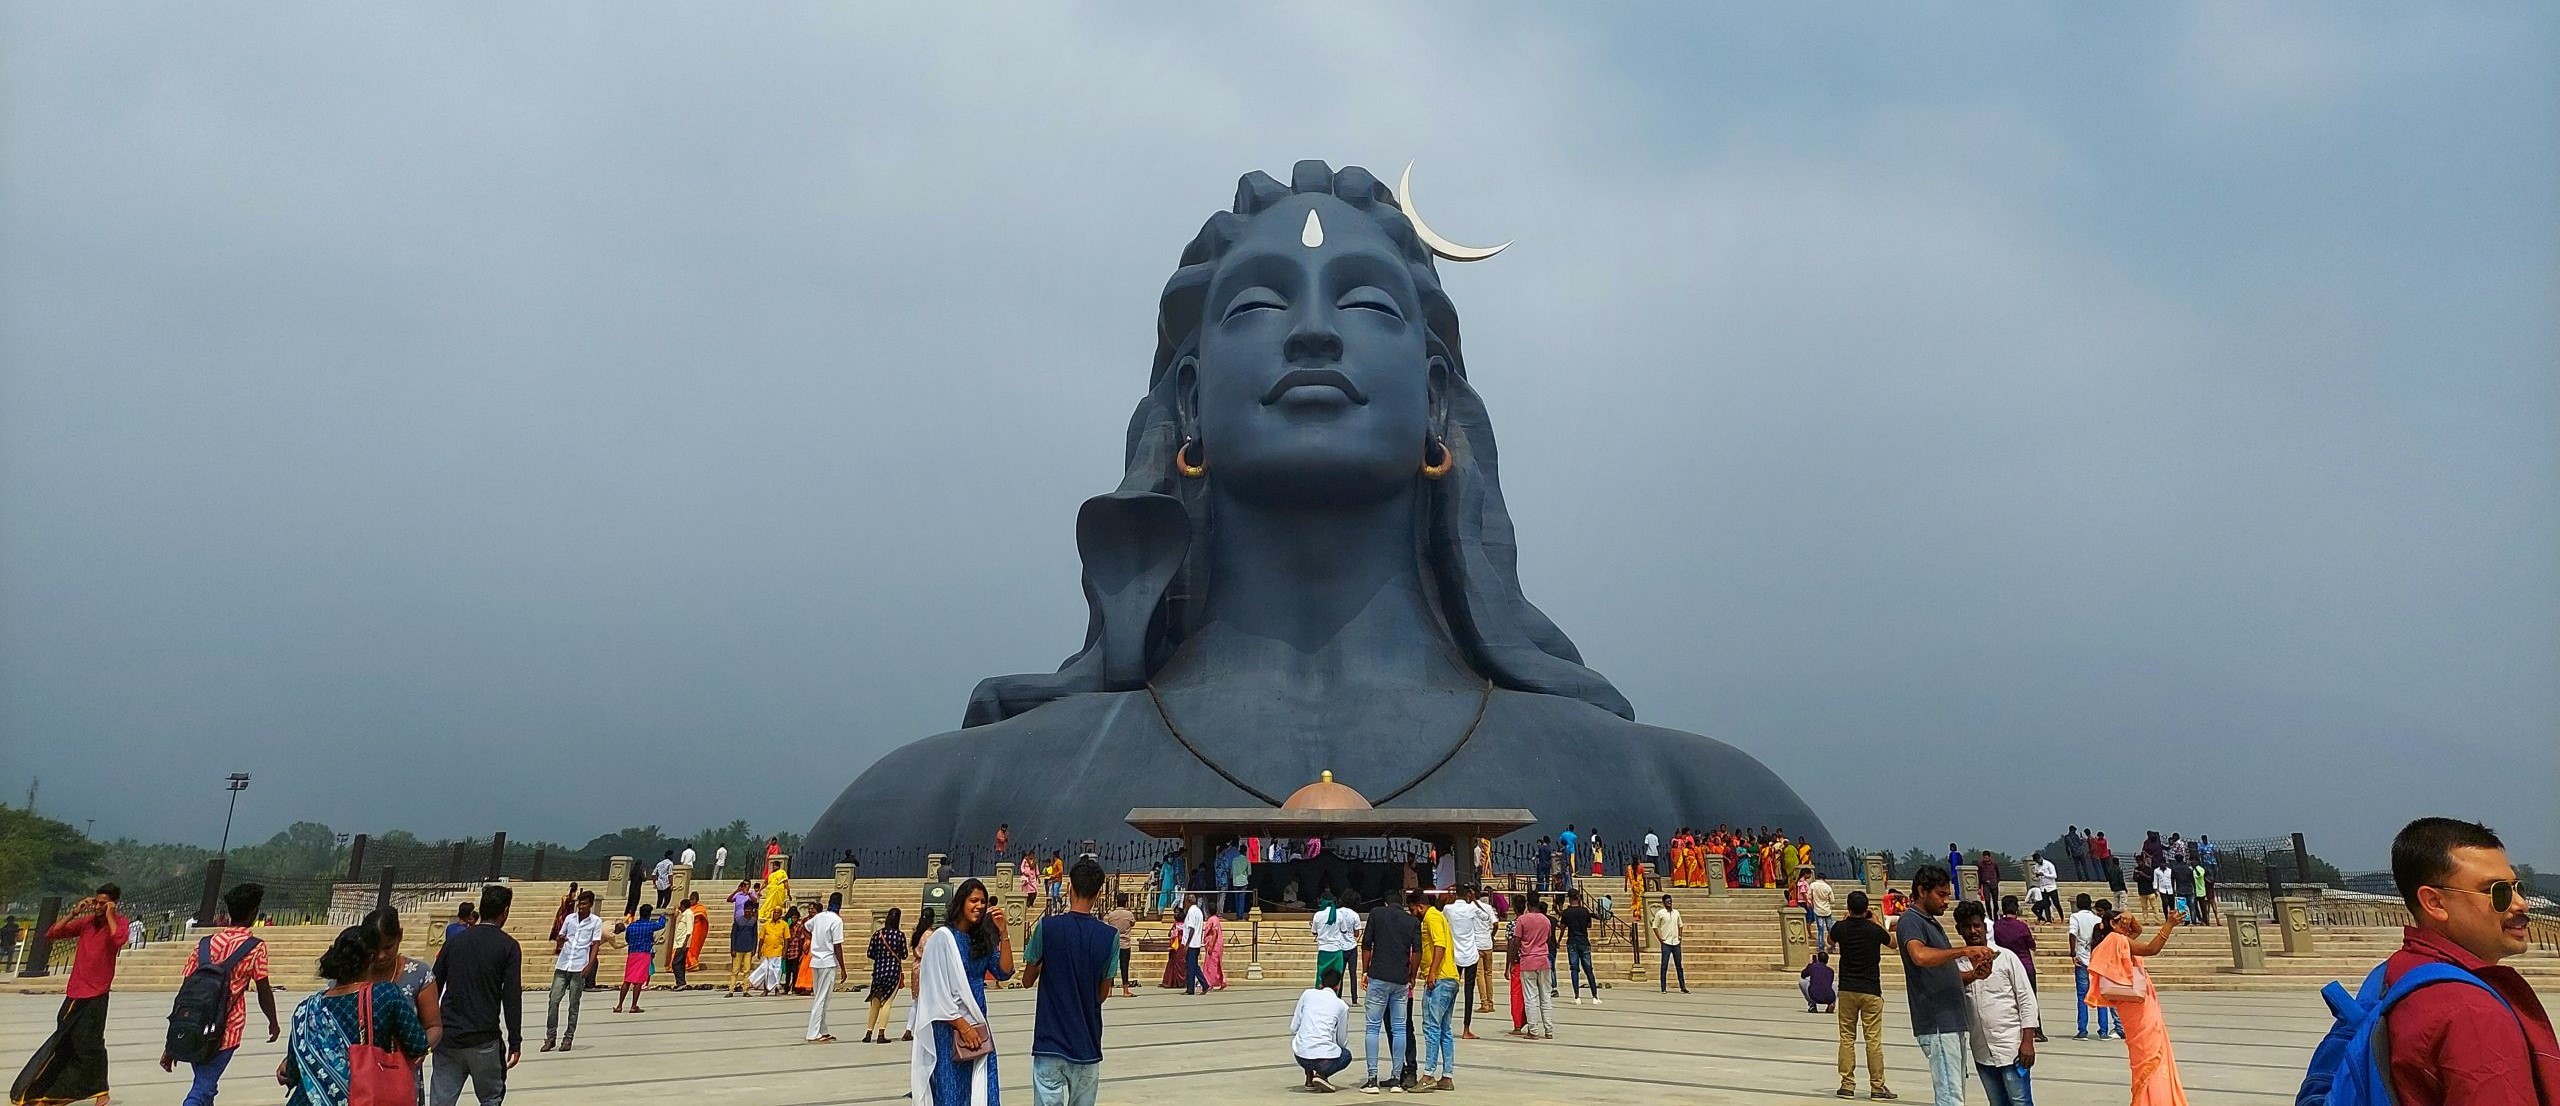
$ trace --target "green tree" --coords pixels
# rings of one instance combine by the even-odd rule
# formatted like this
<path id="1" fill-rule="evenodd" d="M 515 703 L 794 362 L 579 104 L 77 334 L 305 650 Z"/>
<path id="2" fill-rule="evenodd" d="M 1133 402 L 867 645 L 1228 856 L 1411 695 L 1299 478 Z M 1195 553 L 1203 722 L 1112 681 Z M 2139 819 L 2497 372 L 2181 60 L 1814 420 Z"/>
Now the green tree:
<path id="1" fill-rule="evenodd" d="M 656 824 L 638 827 L 628 827 L 595 837 L 576 851 L 581 857 L 598 858 L 612 856 L 629 856 L 644 864 L 655 861 L 661 853 L 676 846 L 671 837 Z"/>
<path id="2" fill-rule="evenodd" d="M 22 810 L 0 805 L 0 903 L 49 894 L 77 895 L 92 889 L 103 868 L 104 850 L 71 825 Z"/>
<path id="3" fill-rule="evenodd" d="M 325 824 L 305 821 L 295 823 L 265 842 L 234 850 L 231 866 L 244 873 L 255 873 L 266 878 L 303 880 L 336 878 L 345 871 L 347 857 L 333 830 Z"/>

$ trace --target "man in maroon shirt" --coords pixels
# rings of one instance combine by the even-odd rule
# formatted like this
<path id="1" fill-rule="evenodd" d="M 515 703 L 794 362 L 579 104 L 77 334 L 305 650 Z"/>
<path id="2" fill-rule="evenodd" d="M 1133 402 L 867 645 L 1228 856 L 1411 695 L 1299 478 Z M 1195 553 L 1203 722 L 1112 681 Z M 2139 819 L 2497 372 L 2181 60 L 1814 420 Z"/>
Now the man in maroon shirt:
<path id="1" fill-rule="evenodd" d="M 2481 990 L 2458 982 L 2426 986 L 2400 1001 L 2386 1018 L 2392 1083 L 2398 1102 L 2407 1106 L 2549 1106 L 2560 1103 L 2560 1045 L 2547 1012 L 2522 976 L 2497 962 L 2529 947 L 2524 894 L 2499 838 L 2489 828 L 2473 822 L 2431 817 L 2410 822 L 2395 838 L 2392 853 L 2394 880 L 2416 924 L 2405 930 L 2404 947 L 2385 962 L 2386 982 L 2430 961 L 2451 964 L 2477 975 L 2507 1001 L 2505 1006 Z"/>
<path id="2" fill-rule="evenodd" d="M 108 1094 L 107 1063 L 104 1034 L 108 993 L 113 981 L 117 957 L 127 936 L 127 921 L 114 910 L 122 894 L 112 882 L 73 906 L 48 932 L 49 939 L 76 941 L 75 958 L 54 1032 L 36 1052 L 11 1087 L 10 1102 L 24 1106 L 50 1106 L 57 1103 L 104 1102 Z"/>

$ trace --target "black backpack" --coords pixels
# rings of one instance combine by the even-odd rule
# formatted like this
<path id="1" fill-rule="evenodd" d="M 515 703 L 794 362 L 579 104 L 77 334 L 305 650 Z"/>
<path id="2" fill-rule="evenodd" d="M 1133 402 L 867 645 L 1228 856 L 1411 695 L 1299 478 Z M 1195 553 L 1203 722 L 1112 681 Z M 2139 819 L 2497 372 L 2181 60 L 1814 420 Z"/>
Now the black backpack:
<path id="1" fill-rule="evenodd" d="M 247 938 L 226 958 L 217 964 L 210 957 L 212 937 L 207 937 L 200 943 L 197 956 L 198 966 L 182 983 L 170 1013 L 165 1049 L 173 1059 L 194 1063 L 208 1062 L 220 1051 L 226 1034 L 232 996 L 231 978 L 241 960 L 261 944 L 256 937 Z"/>

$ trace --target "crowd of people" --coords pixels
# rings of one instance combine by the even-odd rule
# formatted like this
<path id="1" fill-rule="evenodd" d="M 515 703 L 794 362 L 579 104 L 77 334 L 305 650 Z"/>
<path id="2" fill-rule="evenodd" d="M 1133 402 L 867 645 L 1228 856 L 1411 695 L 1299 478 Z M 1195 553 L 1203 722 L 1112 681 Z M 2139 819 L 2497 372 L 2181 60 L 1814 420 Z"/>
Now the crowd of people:
<path id="1" fill-rule="evenodd" d="M 431 963 L 405 955 L 400 914 L 382 909 L 338 933 L 317 966 L 326 983 L 280 1018 L 256 927 L 263 889 L 244 883 L 223 895 L 224 916 L 191 953 L 159 1063 L 191 1066 L 189 1105 L 210 1104 L 247 1030 L 253 993 L 270 1041 L 287 1040 L 275 1077 L 293 1106 L 409 1098 L 449 1106 L 468 1088 L 482 1104 L 497 1104 L 524 1050 L 520 947 L 505 930 L 514 892 L 494 885 L 450 923 Z M 2398 1102 L 2421 1106 L 2560 1102 L 2560 1050 L 2548 1015 L 2521 975 L 2499 963 L 2528 945 L 2523 890 L 2496 834 L 2474 823 L 2429 817 L 2408 824 L 2393 841 L 2393 875 L 2413 924 L 2353 1000 L 2331 998 L 2342 1019 L 2305 1074 L 2304 1102 L 2373 1065 Z M 1289 1049 L 1307 1090 L 1331 1091 L 1353 1062 L 1350 1006 L 1365 1004 L 1361 1092 L 1455 1090 L 1460 1042 L 1475 1040 L 1474 1015 L 1493 1012 L 1493 967 L 1505 969 L 1515 1039 L 1554 1040 L 1558 958 L 1570 968 L 1574 1001 L 1582 1002 L 1594 917 L 1581 888 L 1512 896 L 1465 884 L 1451 891 L 1412 889 L 1363 913 L 1328 900 L 1309 921 L 1319 960 L 1288 1021 Z M 1028 928 L 1018 960 L 996 895 L 977 878 L 960 882 L 945 912 L 906 932 L 896 910 L 863 943 L 871 968 L 865 1042 L 908 1046 L 911 1096 L 921 1106 L 995 1106 L 1001 1053 L 987 1015 L 987 985 L 1016 979 L 1037 993 L 1028 1053 L 1035 1102 L 1085 1106 L 1099 1095 L 1103 1002 L 1130 992 L 1133 917 L 1125 894 L 1101 915 L 1105 872 L 1093 856 L 1065 864 L 1053 908 Z M 1893 1100 L 1884 1069 L 1881 957 L 1889 946 L 1900 960 L 1913 1040 L 1928 1067 L 1933 1102 L 1956 1106 L 1976 1079 L 1993 1106 L 2031 1106 L 2037 1047 L 2047 1040 L 2038 994 L 2037 939 L 2014 894 L 1959 902 L 1949 869 L 1928 864 L 1879 903 L 1851 890 L 1837 919 L 1822 915 L 1820 948 L 1800 981 L 1808 1010 L 1837 1016 L 1839 1097 L 1855 1097 L 1861 1043 L 1870 1099 Z M 2179 1106 L 2186 1097 L 2158 992 L 2145 966 L 2190 918 L 2182 903 L 2163 902 L 2158 923 L 2082 892 L 2066 918 L 2078 1036 L 2123 1041 L 2135 1106 Z M 580 997 L 613 947 L 623 950 L 617 997 L 635 1014 L 659 960 L 694 968 L 708 927 L 698 895 L 603 920 L 591 891 L 573 889 L 552 919 L 553 973 L 543 1050 L 573 1047 Z M 120 890 L 110 884 L 71 907 L 47 934 L 78 948 L 56 1027 L 11 1085 L 12 1103 L 100 1101 L 108 1094 L 104 1009 L 125 932 Z M 848 964 L 839 900 L 792 923 L 787 876 L 778 868 L 733 896 L 733 977 L 778 994 L 799 970 L 812 1000 L 805 1040 L 829 1044 L 828 1002 Z M 1175 956 L 1186 991 L 1212 990 L 1212 923 L 1229 903 L 1218 891 L 1189 895 Z M 1663 953 L 1665 991 L 1682 980 L 1683 920 L 1667 895 L 1648 922 Z M 913 1000 L 895 1025 L 890 1003 L 903 988 Z M 2354 1033 L 2384 1009 L 2392 1014 L 2382 1030 Z M 2174 866 L 2179 852 L 2164 837 L 2160 857 Z"/>
<path id="2" fill-rule="evenodd" d="M 1723 881 L 1728 888 L 1794 888 L 1800 876 L 1814 871 L 1811 841 L 1791 841 L 1783 827 L 1734 828 L 1720 824 L 1716 829 L 1702 834 L 1684 825 L 1670 839 L 1668 867 L 1663 869 L 1666 881 L 1675 887 L 1704 887 L 1711 878 L 1709 856 L 1723 859 Z M 1649 831 L 1645 837 L 1649 845 L 1655 836 Z"/>
<path id="3" fill-rule="evenodd" d="M 2190 840 L 2178 832 L 2148 831 L 2132 857 L 2133 869 L 2128 878 L 2124 860 L 2103 831 L 2070 826 L 2063 839 L 2064 854 L 2076 881 L 2105 882 L 2118 897 L 2130 894 L 2141 901 L 2143 912 L 2156 915 L 2175 911 L 2191 924 L 2210 924 L 2219 877 L 2220 851 L 2207 834 Z"/>

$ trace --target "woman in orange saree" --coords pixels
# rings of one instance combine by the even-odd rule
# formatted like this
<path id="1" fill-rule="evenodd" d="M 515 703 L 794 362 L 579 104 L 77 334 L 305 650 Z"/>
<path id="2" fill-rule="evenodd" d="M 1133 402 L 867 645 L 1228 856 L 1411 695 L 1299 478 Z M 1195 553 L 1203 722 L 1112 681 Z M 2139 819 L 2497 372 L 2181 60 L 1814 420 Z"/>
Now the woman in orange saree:
<path id="1" fill-rule="evenodd" d="M 2144 926 L 2131 910 L 2111 916 L 2090 953 L 2088 1004 L 2112 1008 L 2117 1014 L 2128 1050 L 2131 1073 L 2131 1103 L 2135 1106 L 2185 1106 L 2186 1101 L 2155 987 L 2143 964 L 2143 958 L 2157 954 L 2178 922 L 2174 911 L 2147 942 L 2136 944 Z"/>

